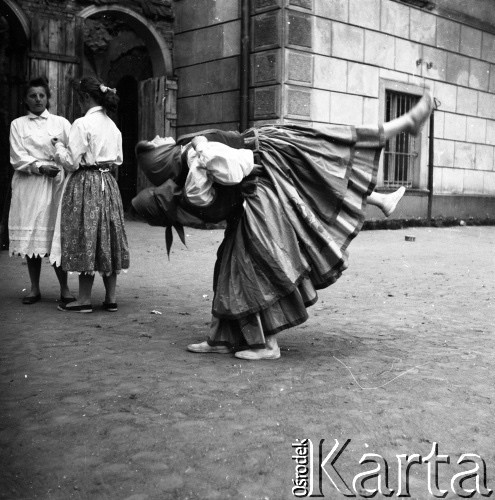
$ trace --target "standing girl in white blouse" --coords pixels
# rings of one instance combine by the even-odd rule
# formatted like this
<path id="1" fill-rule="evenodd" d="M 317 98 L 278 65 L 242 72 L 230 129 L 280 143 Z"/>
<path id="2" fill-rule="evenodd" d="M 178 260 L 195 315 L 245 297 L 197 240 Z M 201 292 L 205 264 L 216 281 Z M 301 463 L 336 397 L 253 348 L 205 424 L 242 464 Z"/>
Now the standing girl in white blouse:
<path id="1" fill-rule="evenodd" d="M 107 115 L 106 110 L 115 111 L 119 100 L 114 89 L 110 89 L 92 76 L 73 83 L 84 116 L 73 123 L 70 133 L 67 147 L 58 141 L 54 141 L 56 148 L 55 158 L 70 174 L 63 195 L 61 209 L 61 265 L 64 270 L 79 273 L 79 295 L 76 301 L 58 306 L 60 310 L 85 313 L 92 312 L 91 296 L 95 271 L 102 275 L 106 293 L 103 308 L 108 311 L 117 311 L 116 293 L 117 273 L 129 267 L 129 254 L 127 237 L 125 232 L 123 207 L 118 185 L 111 171 L 123 161 L 121 133 L 115 124 Z"/>
<path id="2" fill-rule="evenodd" d="M 51 253 L 57 212 L 65 176 L 63 169 L 57 166 L 54 160 L 55 148 L 52 142 L 53 137 L 62 144 L 67 142 L 71 124 L 65 118 L 48 113 L 49 101 L 51 95 L 47 80 L 42 77 L 31 79 L 27 86 L 24 100 L 28 110 L 28 114 L 12 121 L 10 131 L 10 162 L 15 171 L 12 180 L 12 197 L 9 215 L 9 223 L 10 255 L 26 256 L 31 285 L 30 293 L 22 299 L 23 304 L 33 304 L 41 300 L 40 279 L 42 257 Z M 74 299 L 69 291 L 67 283 L 67 273 L 58 266 L 53 266 L 60 284 L 60 302 L 64 303 Z"/>

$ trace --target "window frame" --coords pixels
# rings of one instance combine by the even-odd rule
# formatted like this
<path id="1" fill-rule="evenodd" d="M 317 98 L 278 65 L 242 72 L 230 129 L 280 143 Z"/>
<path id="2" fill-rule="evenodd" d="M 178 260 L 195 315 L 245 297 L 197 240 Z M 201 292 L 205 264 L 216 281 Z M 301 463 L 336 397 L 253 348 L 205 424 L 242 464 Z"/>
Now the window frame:
<path id="1" fill-rule="evenodd" d="M 427 187 L 427 180 L 428 162 L 427 157 L 428 131 L 429 125 L 427 122 L 416 138 L 416 147 L 418 155 L 417 160 L 417 168 L 413 169 L 411 182 L 412 186 L 407 190 L 425 190 Z M 426 92 L 427 88 L 423 85 L 380 78 L 379 87 L 379 111 L 380 121 L 384 122 L 386 117 L 386 91 L 392 91 L 416 96 L 420 98 Z M 383 191 L 392 191 L 397 188 L 384 185 L 384 154 L 381 154 L 379 169 L 377 179 L 377 187 Z"/>

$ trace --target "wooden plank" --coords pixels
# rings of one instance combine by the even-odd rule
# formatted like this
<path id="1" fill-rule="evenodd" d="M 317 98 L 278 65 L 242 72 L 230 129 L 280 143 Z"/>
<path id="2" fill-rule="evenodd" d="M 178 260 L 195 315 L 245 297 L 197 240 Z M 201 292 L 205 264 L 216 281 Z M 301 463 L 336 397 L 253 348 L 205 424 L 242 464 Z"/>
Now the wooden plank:
<path id="1" fill-rule="evenodd" d="M 68 56 L 76 56 L 76 20 L 72 20 L 66 23 L 64 32 L 65 40 L 65 49 L 63 53 Z"/>
<path id="2" fill-rule="evenodd" d="M 79 110 L 75 109 L 77 105 L 75 101 L 75 97 L 74 93 L 72 89 L 71 82 L 74 77 L 77 70 L 77 66 L 73 64 L 67 64 L 64 69 L 64 82 L 66 90 L 65 101 L 64 106 L 65 112 L 65 116 L 69 121 L 73 122 L 76 114 Z"/>
<path id="3" fill-rule="evenodd" d="M 38 51 L 31 51 L 27 54 L 32 58 L 41 59 L 56 61 L 64 62 L 79 63 L 80 59 L 77 57 L 72 55 L 58 54 L 51 53 Z"/>
<path id="4" fill-rule="evenodd" d="M 34 50 L 39 50 L 39 48 L 41 44 L 41 30 L 38 16 L 34 16 L 31 21 L 31 49 Z"/>
<path id="5" fill-rule="evenodd" d="M 42 59 L 31 59 L 29 63 L 30 70 L 29 75 L 29 79 L 40 77 L 42 76 L 48 78 L 47 69 L 47 61 Z"/>
<path id="6" fill-rule="evenodd" d="M 38 20 L 38 29 L 39 31 L 37 39 L 37 46 L 33 47 L 33 50 L 36 50 L 44 52 L 49 52 L 49 18 L 39 17 Z"/>
<path id="7" fill-rule="evenodd" d="M 58 114 L 60 108 L 59 104 L 60 92 L 58 82 L 59 62 L 49 61 L 47 63 L 47 77 L 51 91 L 52 96 L 50 102 L 51 107 L 50 110 L 53 114 Z"/>
<path id="8" fill-rule="evenodd" d="M 76 71 L 74 73 L 74 78 L 82 78 L 82 62 L 84 59 L 84 34 L 83 30 L 84 24 L 84 20 L 81 16 L 76 16 L 75 21 L 75 55 L 77 58 L 76 64 L 77 63 Z"/>
<path id="9" fill-rule="evenodd" d="M 154 95 L 154 89 L 155 83 L 153 79 L 148 79 L 146 85 L 146 92 L 145 96 L 147 112 L 147 116 L 145 117 L 146 123 L 146 131 L 148 140 L 154 138 L 153 132 L 155 128 L 155 118 Z"/>
<path id="10" fill-rule="evenodd" d="M 156 132 L 157 135 L 161 135 L 160 133 L 161 119 L 160 121 L 161 112 L 160 114 L 161 101 L 162 97 L 161 80 L 158 76 L 158 78 L 152 81 L 151 95 L 154 102 L 153 124 L 153 128 Z"/>
<path id="11" fill-rule="evenodd" d="M 160 115 L 159 120 L 159 131 L 158 133 L 162 136 L 166 136 L 166 118 L 165 120 L 166 115 L 167 93 L 166 77 L 162 76 L 160 79 L 160 93 L 159 97 L 160 101 L 159 111 Z"/>
<path id="12" fill-rule="evenodd" d="M 36 75 L 38 75 L 38 65 L 39 61 L 37 60 L 31 60 L 29 63 L 29 74 L 28 79 L 30 79 L 34 77 Z"/>
<path id="13" fill-rule="evenodd" d="M 152 131 L 154 120 L 154 93 L 153 95 L 154 82 L 152 78 L 138 83 L 138 140 L 149 140 L 153 138 Z M 151 184 L 142 171 L 138 167 L 137 176 L 137 190 L 138 192 L 146 187 L 151 186 Z"/>
<path id="14" fill-rule="evenodd" d="M 145 111 L 144 92 L 145 85 L 145 81 L 139 82 L 138 87 L 138 140 L 143 140 L 146 136 L 144 115 Z"/>
<path id="15" fill-rule="evenodd" d="M 176 131 L 177 109 L 177 80 L 166 80 L 166 87 L 165 118 L 165 135 L 170 137 L 176 138 Z"/>
<path id="16" fill-rule="evenodd" d="M 48 69 L 47 65 L 48 61 L 44 60 L 39 60 L 38 63 L 38 76 L 43 76 L 47 78 L 48 76 Z"/>
<path id="17" fill-rule="evenodd" d="M 69 84 L 66 80 L 65 74 L 66 76 L 67 66 L 71 65 L 65 62 L 64 64 L 60 64 L 59 68 L 58 81 L 58 85 L 60 90 L 59 101 L 59 114 L 64 117 L 68 119 L 69 109 L 67 105 L 68 101 L 68 95 L 70 95 L 70 91 Z"/>
<path id="18" fill-rule="evenodd" d="M 55 54 L 65 54 L 65 37 L 62 37 L 62 20 L 50 18 L 48 24 L 48 52 Z"/>

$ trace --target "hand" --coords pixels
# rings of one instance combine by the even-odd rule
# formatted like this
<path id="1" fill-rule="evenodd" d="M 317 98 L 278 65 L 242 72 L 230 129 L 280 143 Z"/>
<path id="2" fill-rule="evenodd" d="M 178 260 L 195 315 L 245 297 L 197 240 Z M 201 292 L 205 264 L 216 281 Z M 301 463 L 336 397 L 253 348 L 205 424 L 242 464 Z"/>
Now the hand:
<path id="1" fill-rule="evenodd" d="M 39 172 L 43 175 L 45 175 L 52 178 L 57 176 L 60 171 L 60 168 L 56 166 L 52 165 L 41 165 L 39 168 Z"/>

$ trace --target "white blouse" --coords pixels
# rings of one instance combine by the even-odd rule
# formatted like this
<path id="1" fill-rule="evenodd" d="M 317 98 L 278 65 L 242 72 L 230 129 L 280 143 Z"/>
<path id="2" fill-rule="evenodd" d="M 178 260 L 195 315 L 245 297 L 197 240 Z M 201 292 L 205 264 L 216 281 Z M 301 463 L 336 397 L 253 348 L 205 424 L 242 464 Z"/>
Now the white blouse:
<path id="1" fill-rule="evenodd" d="M 60 143 L 66 144 L 68 139 L 71 126 L 68 120 L 60 116 L 50 114 L 46 109 L 40 116 L 36 115 L 30 112 L 25 116 L 20 117 L 12 121 L 10 129 L 10 161 L 14 169 L 19 172 L 34 175 L 41 175 L 39 172 L 39 167 L 44 164 L 54 164 L 55 147 L 51 143 L 52 138 L 57 137 Z"/>
<path id="2" fill-rule="evenodd" d="M 88 110 L 84 116 L 74 121 L 69 135 L 68 146 L 57 142 L 55 159 L 69 172 L 76 171 L 80 165 L 92 166 L 99 164 L 111 163 L 117 165 L 121 165 L 123 160 L 122 143 L 122 134 L 115 124 L 107 115 L 102 106 L 97 106 Z"/>
<path id="3" fill-rule="evenodd" d="M 215 195 L 214 182 L 223 185 L 232 185 L 239 184 L 244 178 L 250 174 L 254 167 L 254 160 L 253 151 L 246 149 L 235 149 L 219 142 L 203 142 L 198 145 L 196 149 L 190 147 L 187 158 L 189 170 L 185 185 L 185 195 L 189 202 L 197 206 L 208 206 L 214 199 Z"/>

